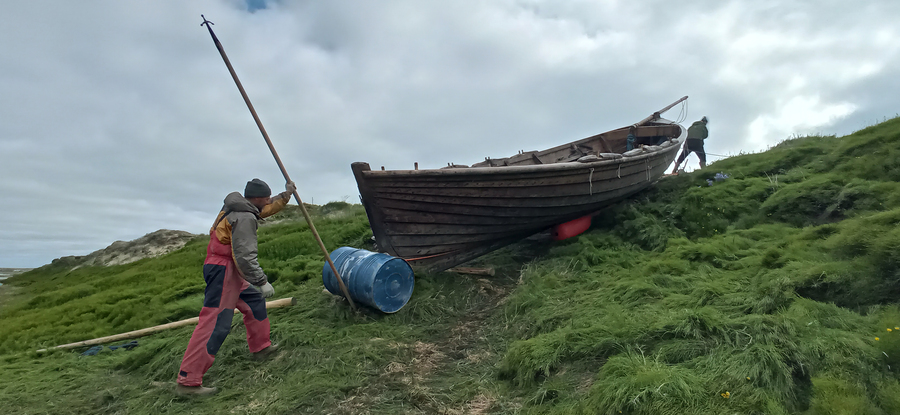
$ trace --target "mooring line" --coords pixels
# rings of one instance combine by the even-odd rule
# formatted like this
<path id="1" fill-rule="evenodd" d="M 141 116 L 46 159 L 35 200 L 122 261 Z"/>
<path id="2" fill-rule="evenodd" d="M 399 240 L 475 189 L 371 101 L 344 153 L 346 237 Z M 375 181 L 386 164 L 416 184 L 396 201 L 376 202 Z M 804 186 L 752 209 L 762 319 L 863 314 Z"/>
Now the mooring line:
<path id="1" fill-rule="evenodd" d="M 592 197 L 592 175 L 594 171 L 594 167 L 590 169 L 589 178 L 590 194 Z"/>

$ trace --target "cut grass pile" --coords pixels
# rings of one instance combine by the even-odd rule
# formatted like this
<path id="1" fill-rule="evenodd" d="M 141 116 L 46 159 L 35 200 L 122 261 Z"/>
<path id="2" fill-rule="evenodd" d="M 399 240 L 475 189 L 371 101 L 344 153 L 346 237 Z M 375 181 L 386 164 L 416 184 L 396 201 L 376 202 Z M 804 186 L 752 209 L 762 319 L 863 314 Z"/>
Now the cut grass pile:
<path id="1" fill-rule="evenodd" d="M 139 347 L 83 357 L 69 350 L 39 356 L 31 350 L 197 316 L 204 286 L 199 274 L 206 243 L 204 237 L 167 256 L 114 267 L 44 267 L 7 280 L 19 290 L 0 310 L 0 393 L 12 413 L 323 413 L 722 414 L 900 414 L 900 260 L 895 253 L 900 246 L 900 120 L 894 119 L 845 137 L 805 137 L 788 140 L 766 152 L 724 159 L 701 171 L 661 180 L 653 189 L 598 216 L 590 232 L 562 242 L 528 240 L 477 260 L 472 266 L 492 265 L 501 273 L 487 280 L 448 273 L 418 275 L 412 301 L 397 314 L 351 313 L 345 303 L 321 292 L 322 256 L 297 211 L 287 211 L 260 229 L 260 259 L 280 296 L 296 296 L 297 306 L 272 311 L 273 335 L 285 349 L 268 363 L 249 360 L 238 317 L 206 380 L 224 392 L 203 400 L 178 399 L 169 390 L 192 329 L 183 328 L 141 339 Z M 313 209 L 317 228 L 330 249 L 347 246 L 371 249 L 371 233 L 361 206 L 336 202 Z M 730 177 L 708 186 L 707 182 L 718 171 Z"/>

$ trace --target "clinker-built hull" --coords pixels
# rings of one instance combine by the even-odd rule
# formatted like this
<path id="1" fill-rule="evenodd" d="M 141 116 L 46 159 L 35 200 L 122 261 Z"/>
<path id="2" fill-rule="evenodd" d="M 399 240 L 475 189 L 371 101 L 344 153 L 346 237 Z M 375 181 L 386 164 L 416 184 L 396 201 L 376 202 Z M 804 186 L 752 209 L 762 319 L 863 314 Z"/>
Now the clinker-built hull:
<path id="1" fill-rule="evenodd" d="M 542 151 L 525 152 L 503 159 L 488 159 L 471 167 L 454 166 L 450 168 L 421 170 L 371 170 L 367 163 L 353 163 L 352 167 L 376 242 L 380 250 L 404 259 L 414 266 L 437 271 L 462 263 L 556 225 L 593 213 L 651 186 L 675 159 L 684 127 L 662 119 L 658 115 L 681 100 L 638 123 Z"/>

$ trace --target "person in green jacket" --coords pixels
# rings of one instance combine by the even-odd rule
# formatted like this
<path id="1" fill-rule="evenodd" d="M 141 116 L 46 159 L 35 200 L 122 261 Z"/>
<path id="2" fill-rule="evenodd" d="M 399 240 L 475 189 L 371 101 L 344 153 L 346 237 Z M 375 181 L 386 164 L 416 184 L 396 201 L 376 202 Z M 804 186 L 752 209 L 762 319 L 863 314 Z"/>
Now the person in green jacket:
<path id="1" fill-rule="evenodd" d="M 679 167 L 691 152 L 695 152 L 700 160 L 701 169 L 706 166 L 706 154 L 704 148 L 704 141 L 708 136 L 708 130 L 707 128 L 708 118 L 704 115 L 700 120 L 693 123 L 688 129 L 688 134 L 682 151 L 675 164 L 672 174 L 676 174 Z"/>

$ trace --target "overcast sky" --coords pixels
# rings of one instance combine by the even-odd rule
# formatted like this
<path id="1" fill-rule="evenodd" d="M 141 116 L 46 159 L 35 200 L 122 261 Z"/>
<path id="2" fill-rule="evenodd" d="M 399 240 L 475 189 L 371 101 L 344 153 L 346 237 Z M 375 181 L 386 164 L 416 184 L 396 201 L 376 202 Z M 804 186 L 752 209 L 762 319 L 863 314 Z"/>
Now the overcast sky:
<path id="1" fill-rule="evenodd" d="M 793 135 L 850 133 L 900 113 L 897 96 L 900 2 L 892 0 L 725 0 L 692 1 L 634 0 L 371 1 L 161 0 L 138 2 L 114 0 L 60 1 L 32 0 L 6 3 L 0 18 L 0 212 L 0 267 L 36 267 L 62 256 L 86 254 L 120 240 L 132 240 L 160 228 L 206 233 L 227 192 L 241 190 L 248 179 L 263 178 L 280 192 L 284 181 L 206 29 L 200 26 L 202 13 L 210 20 L 304 202 L 320 204 L 336 200 L 359 201 L 349 163 L 361 160 L 390 169 L 435 168 L 546 148 L 633 123 L 687 94 L 689 103 L 665 115 L 674 119 L 684 110 L 687 124 L 705 115 L 710 118 L 707 152 L 719 155 L 761 151 Z"/>

